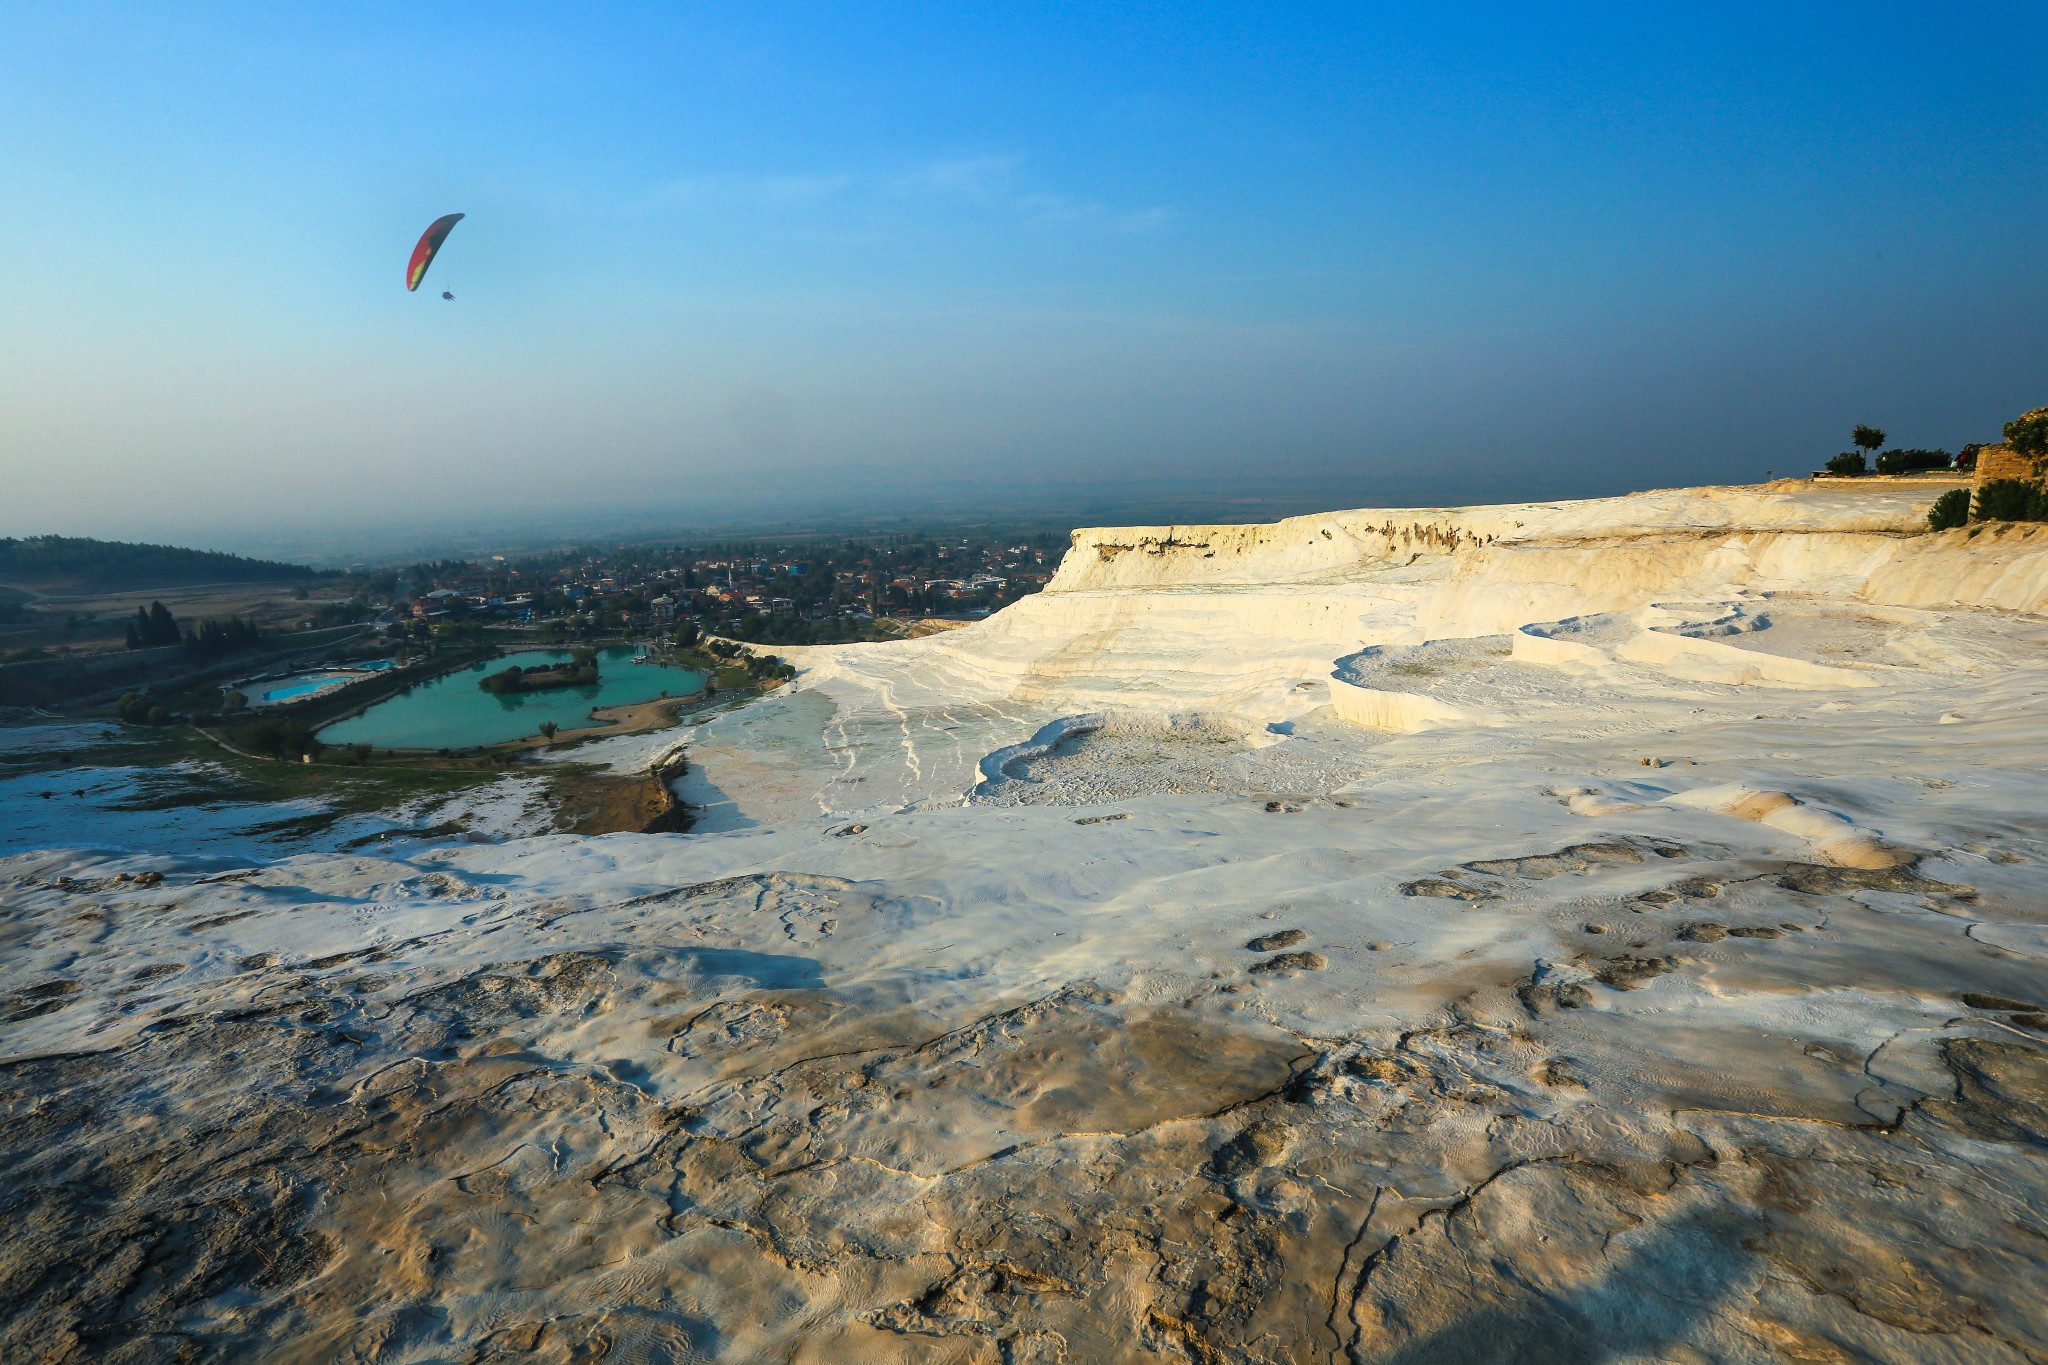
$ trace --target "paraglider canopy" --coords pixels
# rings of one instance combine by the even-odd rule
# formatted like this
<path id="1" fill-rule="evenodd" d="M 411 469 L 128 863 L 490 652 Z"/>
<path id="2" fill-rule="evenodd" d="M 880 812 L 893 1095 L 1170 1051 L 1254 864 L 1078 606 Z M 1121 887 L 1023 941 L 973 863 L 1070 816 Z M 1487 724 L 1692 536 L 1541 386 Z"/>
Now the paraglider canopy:
<path id="1" fill-rule="evenodd" d="M 437 218 L 421 236 L 412 254 L 407 273 L 407 291 L 416 291 L 428 268 L 455 224 L 466 216 L 461 213 L 454 213 Z"/>

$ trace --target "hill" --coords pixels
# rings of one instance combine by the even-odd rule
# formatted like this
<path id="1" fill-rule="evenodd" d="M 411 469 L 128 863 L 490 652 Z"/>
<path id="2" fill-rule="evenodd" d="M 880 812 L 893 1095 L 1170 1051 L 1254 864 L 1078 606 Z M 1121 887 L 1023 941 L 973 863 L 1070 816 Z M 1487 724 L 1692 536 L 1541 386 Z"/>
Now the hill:
<path id="1" fill-rule="evenodd" d="M 306 579 L 316 575 L 309 566 L 249 558 L 228 553 L 161 545 L 103 541 L 81 537 L 41 536 L 0 539 L 0 581 L 23 583 L 61 583 L 102 588 L 125 587 L 157 587 L 198 583 L 259 582 Z"/>

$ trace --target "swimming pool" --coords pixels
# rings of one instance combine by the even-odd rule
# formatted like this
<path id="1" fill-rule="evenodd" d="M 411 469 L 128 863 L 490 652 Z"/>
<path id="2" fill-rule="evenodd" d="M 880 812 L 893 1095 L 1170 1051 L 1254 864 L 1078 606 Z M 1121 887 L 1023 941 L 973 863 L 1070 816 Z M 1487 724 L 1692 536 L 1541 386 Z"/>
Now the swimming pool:
<path id="1" fill-rule="evenodd" d="M 263 703 L 275 703 L 307 695 L 348 679 L 348 674 L 332 674 L 296 682 L 263 691 L 256 700 Z"/>

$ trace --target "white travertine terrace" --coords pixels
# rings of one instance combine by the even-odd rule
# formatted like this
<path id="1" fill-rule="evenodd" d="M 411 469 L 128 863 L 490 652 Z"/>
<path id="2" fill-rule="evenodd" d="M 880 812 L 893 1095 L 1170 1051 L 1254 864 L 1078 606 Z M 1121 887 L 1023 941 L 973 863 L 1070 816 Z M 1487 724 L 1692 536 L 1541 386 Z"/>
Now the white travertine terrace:
<path id="1" fill-rule="evenodd" d="M 1083 530 L 1048 590 L 971 627 L 912 641 L 795 651 L 795 683 L 689 730 L 691 834 L 518 837 L 240 860 L 181 847 L 96 847 L 94 829 L 0 867 L 0 1197 L 13 1220 L 0 1259 L 0 1358 L 355 1361 L 948 1362 L 1881 1361 L 1967 1365 L 2048 1360 L 2048 900 L 2048 527 L 1923 531 L 1936 483 L 1672 490 L 1575 504 L 1335 513 L 1266 525 Z M 669 733 L 583 751 L 622 766 L 675 742 Z"/>
<path id="2" fill-rule="evenodd" d="M 1820 690 L 1879 686 L 1883 664 L 1843 666 L 1688 632 L 1687 621 L 1717 619 L 1738 602 L 1789 596 L 1853 605 L 2039 611 L 2048 606 L 2048 535 L 2023 527 L 1926 535 L 1925 512 L 1944 485 L 1829 486 L 1788 483 L 1755 488 L 1669 490 L 1581 502 L 1459 509 L 1369 510 L 1298 517 L 1267 525 L 1138 527 L 1080 530 L 1048 589 L 975 626 L 917 640 L 790 652 L 839 710 L 839 753 L 888 802 L 965 792 L 973 759 L 1069 711 L 1206 710 L 1260 726 L 1286 724 L 1327 705 L 1349 722 L 1403 733 L 1501 722 L 1498 706 L 1369 681 L 1350 665 L 1361 653 L 1506 633 L 1516 660 L 1576 669 L 1628 663 L 1677 681 Z M 1636 612 L 1634 628 L 1597 648 L 1556 625 Z M 826 794 L 824 809 L 867 809 Z M 936 730 L 908 717 L 939 715 Z M 910 766 L 908 780 L 880 773 Z"/>

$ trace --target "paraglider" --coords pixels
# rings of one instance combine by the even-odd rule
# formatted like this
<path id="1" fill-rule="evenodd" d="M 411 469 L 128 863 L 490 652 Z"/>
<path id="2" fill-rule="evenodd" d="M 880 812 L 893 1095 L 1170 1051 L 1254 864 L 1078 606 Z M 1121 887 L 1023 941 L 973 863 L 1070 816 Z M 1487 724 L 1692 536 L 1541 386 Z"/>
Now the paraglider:
<path id="1" fill-rule="evenodd" d="M 414 249 L 407 270 L 407 291 L 416 291 L 424 276 L 455 224 L 465 217 L 461 212 L 439 217 L 425 230 Z M 452 294 L 444 292 L 444 298 L 452 298 Z"/>

